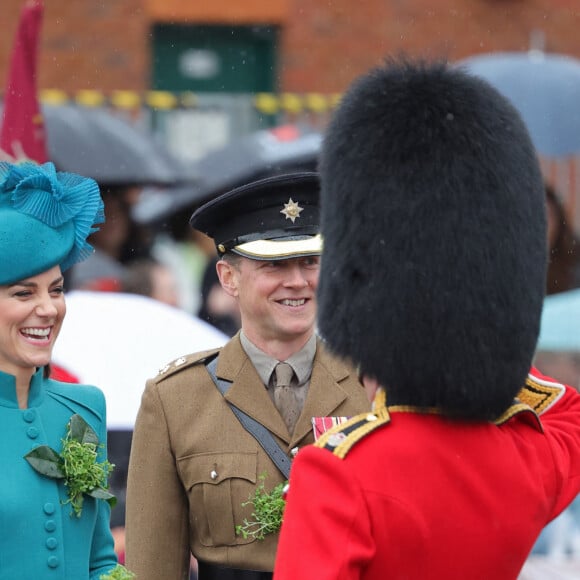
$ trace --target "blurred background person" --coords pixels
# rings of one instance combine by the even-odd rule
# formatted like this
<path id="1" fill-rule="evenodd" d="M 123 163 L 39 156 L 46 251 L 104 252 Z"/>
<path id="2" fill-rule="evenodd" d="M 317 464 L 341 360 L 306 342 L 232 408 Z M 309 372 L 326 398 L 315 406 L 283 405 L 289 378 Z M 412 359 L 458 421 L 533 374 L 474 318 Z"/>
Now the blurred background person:
<path id="1" fill-rule="evenodd" d="M 93 234 L 89 239 L 96 251 L 85 262 L 77 265 L 72 269 L 68 277 L 69 289 L 78 289 L 108 291 L 119 291 L 121 287 L 125 270 L 122 259 L 125 253 L 125 246 L 130 239 L 131 227 L 129 210 L 131 196 L 125 187 L 104 187 L 102 195 L 105 206 L 106 224 L 100 231 Z"/>
<path id="2" fill-rule="evenodd" d="M 201 290 L 204 277 L 208 263 L 215 257 L 215 247 L 212 240 L 201 232 L 192 230 L 188 225 L 188 219 L 192 212 L 189 210 L 177 212 L 169 217 L 162 230 L 157 233 L 151 247 L 151 255 L 158 261 L 171 269 L 176 280 L 179 307 L 191 314 L 196 314 L 201 306 L 202 302 Z"/>
<path id="3" fill-rule="evenodd" d="M 214 326 L 231 337 L 241 328 L 241 320 L 239 306 L 237 300 L 226 292 L 223 288 L 219 280 L 216 269 L 218 258 L 214 258 L 207 264 L 202 281 L 201 290 L 201 305 L 198 312 L 198 317 Z"/>
<path id="4" fill-rule="evenodd" d="M 553 187 L 546 185 L 546 198 L 548 225 L 548 238 L 549 258 L 546 291 L 547 295 L 563 292 L 580 287 L 580 240 L 574 228 L 573 222 L 569 217 L 559 195 Z"/>
<path id="5" fill-rule="evenodd" d="M 172 270 L 166 266 L 150 258 L 141 258 L 130 263 L 126 266 L 120 289 L 123 292 L 147 296 L 171 306 L 178 307 L 179 303 L 176 280 Z"/>

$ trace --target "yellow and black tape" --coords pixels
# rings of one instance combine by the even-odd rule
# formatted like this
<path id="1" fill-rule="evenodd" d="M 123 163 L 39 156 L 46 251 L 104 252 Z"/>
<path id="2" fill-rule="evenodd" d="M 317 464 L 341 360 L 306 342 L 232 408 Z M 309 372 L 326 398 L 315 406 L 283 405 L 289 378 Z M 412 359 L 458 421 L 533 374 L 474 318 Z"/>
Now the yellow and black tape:
<path id="1" fill-rule="evenodd" d="M 195 108 L 199 106 L 199 100 L 196 94 L 192 92 L 176 92 L 155 90 L 145 91 L 116 90 L 108 92 L 86 89 L 71 93 L 57 89 L 44 89 L 39 91 L 39 98 L 44 104 L 59 105 L 74 103 L 87 107 L 95 107 L 112 106 L 116 108 L 130 110 L 145 107 L 157 110 L 170 110 L 180 108 Z M 253 96 L 253 103 L 256 110 L 262 114 L 273 115 L 280 113 L 298 114 L 305 113 L 323 114 L 334 109 L 340 100 L 340 94 L 304 93 L 258 93 Z"/>

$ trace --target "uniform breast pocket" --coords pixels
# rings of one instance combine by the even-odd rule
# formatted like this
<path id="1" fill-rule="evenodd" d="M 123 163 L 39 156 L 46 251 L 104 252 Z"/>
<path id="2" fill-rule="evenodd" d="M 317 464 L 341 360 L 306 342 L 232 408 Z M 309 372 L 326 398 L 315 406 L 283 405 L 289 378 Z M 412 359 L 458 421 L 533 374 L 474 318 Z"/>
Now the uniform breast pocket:
<path id="1" fill-rule="evenodd" d="M 254 492 L 257 479 L 257 453 L 207 453 L 188 456 L 178 459 L 178 469 L 189 499 L 189 514 L 190 524 L 201 544 L 212 547 L 237 545 L 251 542 L 251 539 L 245 539 L 235 534 L 235 527 L 243 522 L 244 517 L 250 517 L 252 511 L 251 506 L 241 506 Z"/>

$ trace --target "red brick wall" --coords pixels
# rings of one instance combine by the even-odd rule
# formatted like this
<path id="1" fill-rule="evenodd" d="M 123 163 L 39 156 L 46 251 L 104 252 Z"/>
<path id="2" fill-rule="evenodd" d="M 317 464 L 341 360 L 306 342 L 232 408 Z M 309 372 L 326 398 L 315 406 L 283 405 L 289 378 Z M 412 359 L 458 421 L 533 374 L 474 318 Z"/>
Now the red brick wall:
<path id="1" fill-rule="evenodd" d="M 288 0 L 287 22 L 283 29 L 280 59 L 280 89 L 292 92 L 341 92 L 356 75 L 377 63 L 387 53 L 405 52 L 430 57 L 446 56 L 454 60 L 479 52 L 528 49 L 534 30 L 544 33 L 546 50 L 580 56 L 580 0 L 331 0 Z M 143 90 L 149 87 L 149 31 L 151 23 L 148 10 L 152 0 L 46 0 L 39 74 L 40 88 L 58 88 L 70 92 L 89 88 L 107 91 L 115 89 Z M 5 81 L 9 56 L 20 10 L 25 0 L 2 0 L 3 33 L 0 37 L 0 89 Z M 182 0 L 182 5 L 186 7 L 190 0 Z"/>
<path id="2" fill-rule="evenodd" d="M 39 88 L 56 88 L 72 92 L 82 89 L 97 89 L 106 91 L 116 89 L 140 89 L 148 87 L 149 49 L 147 16 L 142 7 L 143 0 L 45 0 L 45 5 L 39 66 Z M 23 0 L 2 0 L 3 28 L 4 34 L 0 36 L 0 88 L 5 82 L 9 57 Z"/>
<path id="3" fill-rule="evenodd" d="M 580 2 L 576 0 L 418 0 L 333 0 L 327 3 L 310 0 L 294 0 L 282 54 L 283 72 L 283 83 L 286 89 L 297 91 L 317 90 L 324 91 L 342 91 L 353 77 L 375 64 L 386 54 L 406 53 L 428 57 L 445 57 L 454 60 L 476 53 L 503 50 L 528 50 L 533 30 L 544 31 L 547 51 L 568 53 L 580 58 Z"/>

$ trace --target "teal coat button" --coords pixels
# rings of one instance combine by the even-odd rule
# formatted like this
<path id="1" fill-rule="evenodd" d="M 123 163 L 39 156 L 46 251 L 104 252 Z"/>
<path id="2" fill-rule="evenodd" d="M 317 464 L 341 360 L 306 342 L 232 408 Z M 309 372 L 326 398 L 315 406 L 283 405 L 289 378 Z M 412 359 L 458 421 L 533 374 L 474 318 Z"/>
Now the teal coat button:
<path id="1" fill-rule="evenodd" d="M 38 429 L 35 427 L 29 427 L 27 431 L 28 438 L 35 439 L 38 437 L 39 433 Z"/>
<path id="2" fill-rule="evenodd" d="M 23 418 L 25 422 L 30 423 L 34 421 L 36 417 L 36 413 L 35 410 L 31 409 L 27 409 L 23 414 Z"/>
<path id="3" fill-rule="evenodd" d="M 52 515 L 55 511 L 55 507 L 53 503 L 52 502 L 48 502 L 44 504 L 43 509 L 44 513 L 48 515 Z"/>

